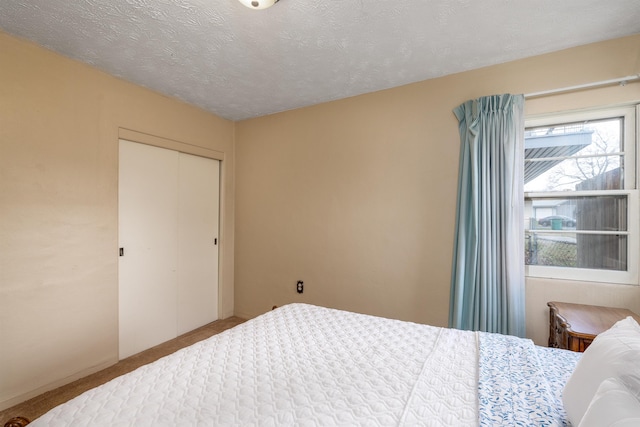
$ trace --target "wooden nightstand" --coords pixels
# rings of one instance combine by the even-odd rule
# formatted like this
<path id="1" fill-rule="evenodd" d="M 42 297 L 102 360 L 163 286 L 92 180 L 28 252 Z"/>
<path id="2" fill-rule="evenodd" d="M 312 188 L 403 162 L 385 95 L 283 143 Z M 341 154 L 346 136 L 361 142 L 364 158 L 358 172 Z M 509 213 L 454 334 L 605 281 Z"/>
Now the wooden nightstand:
<path id="1" fill-rule="evenodd" d="M 629 316 L 633 317 L 640 323 L 640 316 L 626 309 L 587 305 L 558 302 L 548 302 L 550 313 L 550 321 L 549 346 L 581 352 L 585 351 L 597 335 L 613 326 L 616 322 Z"/>

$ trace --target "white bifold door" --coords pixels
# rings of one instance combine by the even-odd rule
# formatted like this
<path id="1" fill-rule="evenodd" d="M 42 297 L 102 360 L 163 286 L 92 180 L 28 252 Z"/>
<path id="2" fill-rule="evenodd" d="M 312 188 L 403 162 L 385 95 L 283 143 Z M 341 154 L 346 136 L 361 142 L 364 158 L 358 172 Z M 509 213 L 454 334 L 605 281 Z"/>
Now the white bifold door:
<path id="1" fill-rule="evenodd" d="M 122 359 L 218 319 L 219 161 L 120 139 L 119 150 L 119 356 Z"/>

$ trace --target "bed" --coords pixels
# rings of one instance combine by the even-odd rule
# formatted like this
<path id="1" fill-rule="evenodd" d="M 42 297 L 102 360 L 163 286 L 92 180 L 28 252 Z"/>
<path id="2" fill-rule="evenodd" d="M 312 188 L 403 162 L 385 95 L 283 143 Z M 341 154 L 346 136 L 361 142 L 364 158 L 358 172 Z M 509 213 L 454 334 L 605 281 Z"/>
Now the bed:
<path id="1" fill-rule="evenodd" d="M 303 304 L 291 304 L 276 309 L 97 387 L 53 409 L 31 423 L 29 427 L 50 426 L 124 425 L 147 426 L 180 425 L 206 426 L 219 425 L 266 426 L 297 425 L 425 426 L 569 425 L 561 397 L 562 389 L 580 358 L 579 353 L 535 346 L 530 340 L 495 334 L 447 329 Z"/>

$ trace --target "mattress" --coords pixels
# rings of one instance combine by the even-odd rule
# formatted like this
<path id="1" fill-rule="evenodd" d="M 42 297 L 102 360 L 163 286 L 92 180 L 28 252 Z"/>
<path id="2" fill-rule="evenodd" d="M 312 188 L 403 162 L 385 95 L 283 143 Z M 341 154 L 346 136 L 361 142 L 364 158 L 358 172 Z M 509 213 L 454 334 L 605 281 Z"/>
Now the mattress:
<path id="1" fill-rule="evenodd" d="M 558 394 L 579 357 L 569 352 L 535 347 L 530 341 L 511 337 L 435 327 L 302 304 L 291 304 L 272 311 L 99 386 L 53 409 L 33 422 L 32 426 L 124 425 L 147 426 L 180 425 L 207 426 L 217 425 L 268 426 L 296 425 L 429 426 L 526 425 L 567 425 Z"/>

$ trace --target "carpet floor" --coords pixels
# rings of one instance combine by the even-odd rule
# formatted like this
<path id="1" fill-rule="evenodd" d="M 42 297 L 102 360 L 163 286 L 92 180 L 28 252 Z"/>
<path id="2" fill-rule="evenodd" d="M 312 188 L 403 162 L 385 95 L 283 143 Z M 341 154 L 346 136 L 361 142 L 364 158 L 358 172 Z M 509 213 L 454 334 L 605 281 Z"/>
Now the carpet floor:
<path id="1" fill-rule="evenodd" d="M 0 412 L 0 425 L 4 425 L 11 418 L 20 416 L 33 420 L 42 415 L 54 407 L 71 399 L 94 387 L 105 383 L 114 378 L 134 370 L 143 365 L 147 364 L 172 353 L 180 349 L 217 334 L 244 322 L 246 320 L 236 317 L 216 321 L 164 343 L 120 361 L 112 366 L 66 385 L 47 392 Z"/>

